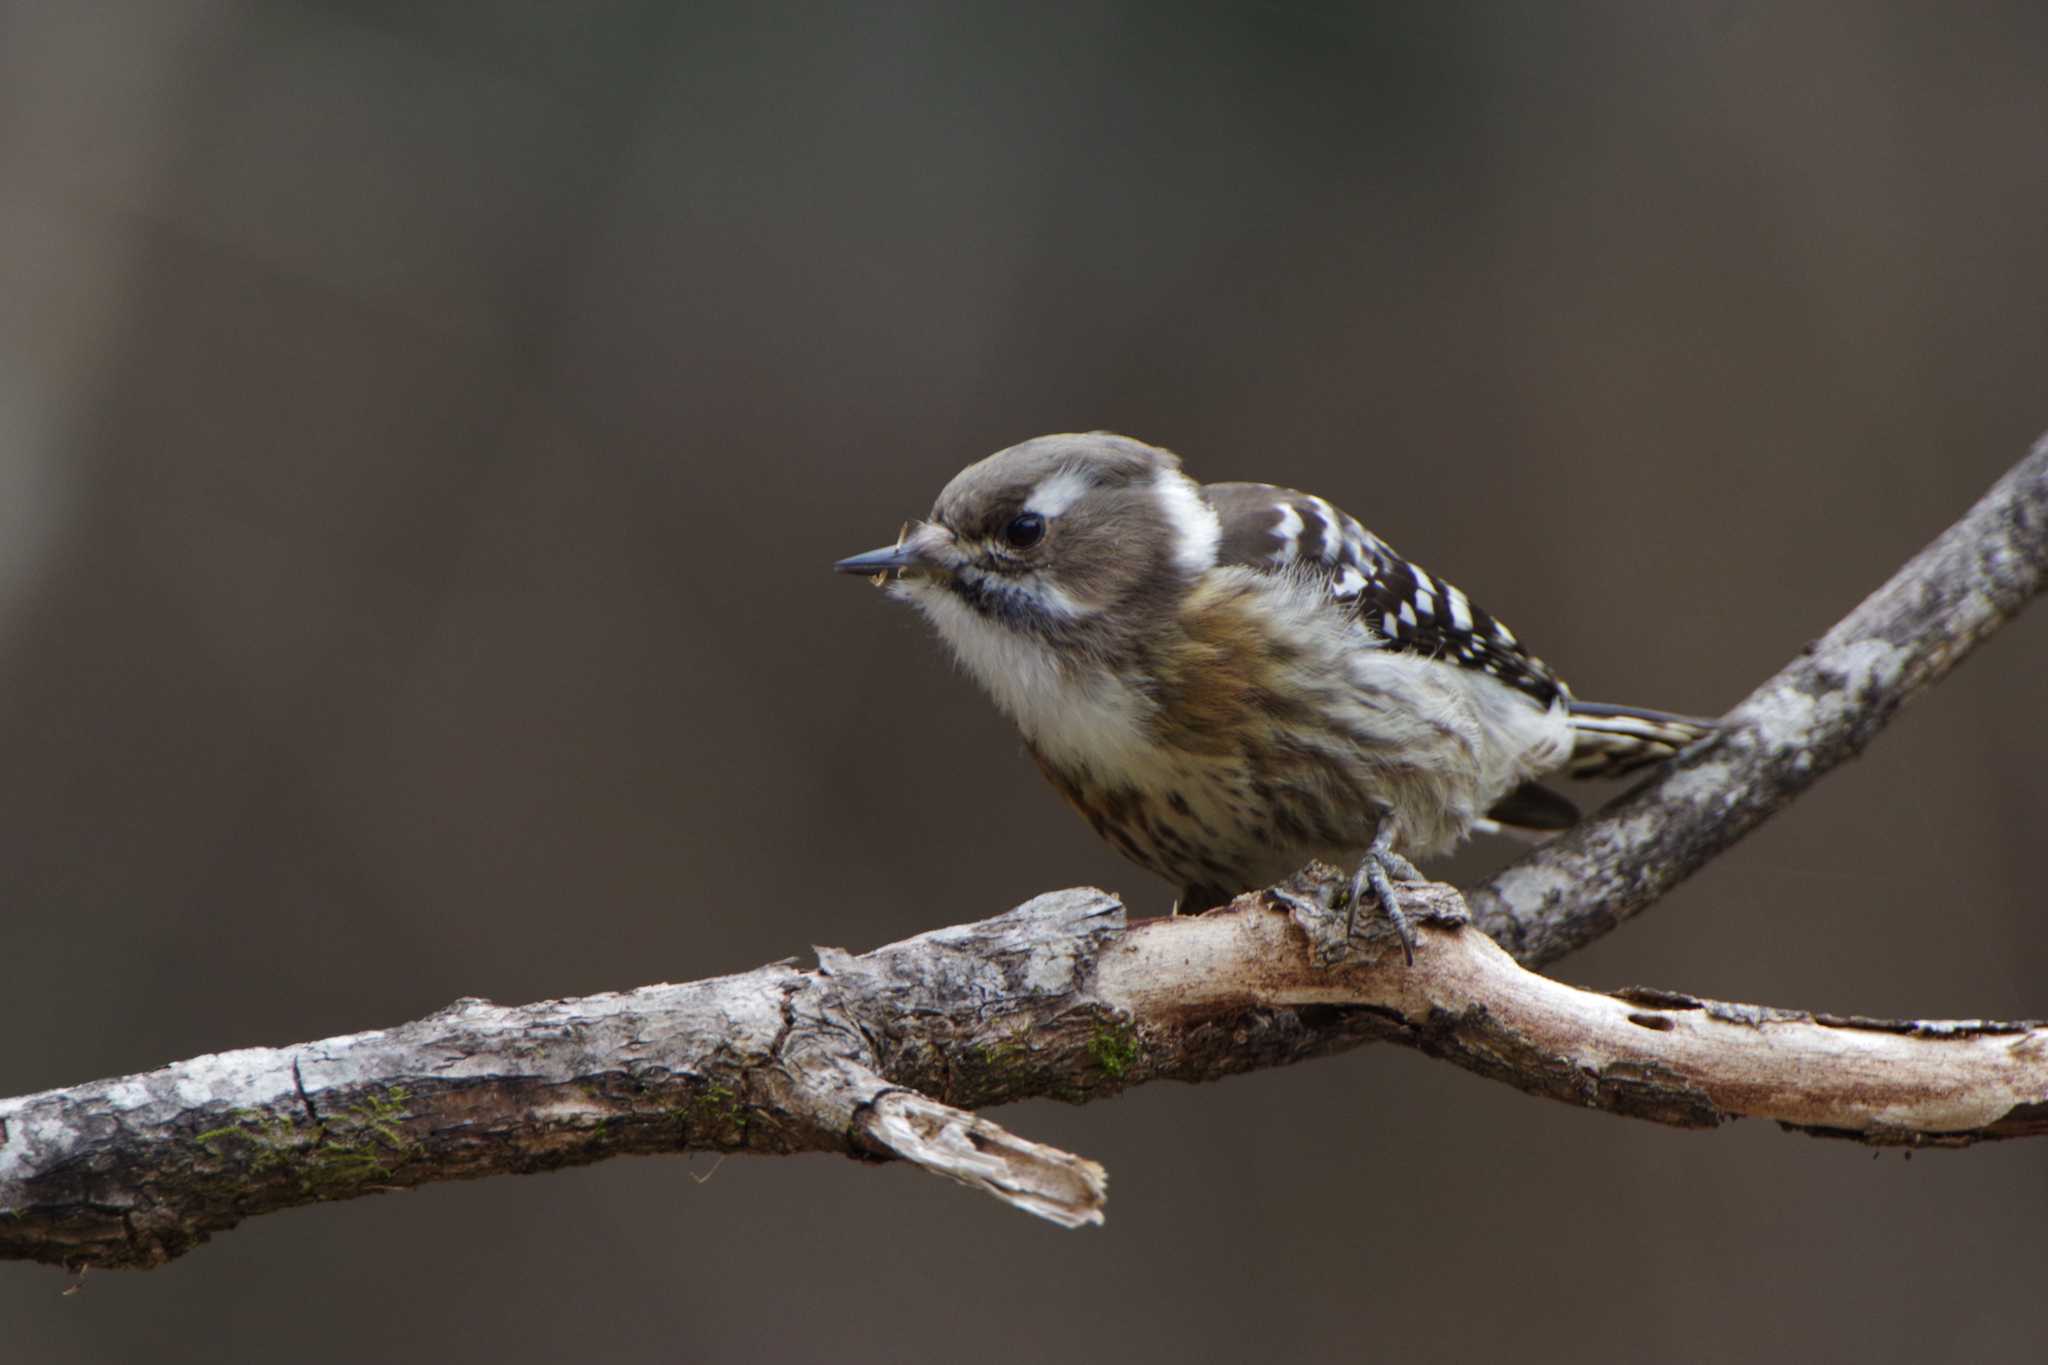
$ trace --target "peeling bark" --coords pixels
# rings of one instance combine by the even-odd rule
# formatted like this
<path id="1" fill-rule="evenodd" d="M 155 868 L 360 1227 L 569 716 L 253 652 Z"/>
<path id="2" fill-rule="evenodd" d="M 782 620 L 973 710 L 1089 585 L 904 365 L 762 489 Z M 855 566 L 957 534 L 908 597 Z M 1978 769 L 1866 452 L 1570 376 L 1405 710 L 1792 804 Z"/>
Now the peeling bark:
<path id="1" fill-rule="evenodd" d="M 148 1073 L 0 1102 L 0 1255 L 96 1266 L 160 1264 L 254 1213 L 451 1179 L 542 1170 L 630 1153 L 700 1151 L 908 1156 L 937 1171 L 988 1188 L 996 1179 L 969 1155 L 997 1128 L 956 1108 L 1051 1092 L 1078 1099 L 1113 1081 L 1090 1056 L 1090 1044 L 1113 1023 L 1081 986 L 1103 944 L 1123 930 L 1123 907 L 1099 891 L 1053 893 L 992 921 L 939 931 L 859 957 L 824 948 L 813 972 L 782 965 L 710 980 L 510 1008 L 468 998 L 415 1023 L 281 1049 L 249 1049 L 198 1058 Z M 1006 1198 L 1061 1221 L 1098 1221 L 1103 1177 L 1093 1164 L 1052 1152 Z M 1027 1167 L 1035 1146 L 1018 1139 L 1012 1166 Z"/>
<path id="2" fill-rule="evenodd" d="M 1107 1178 L 1096 1163 L 1020 1137 L 967 1109 L 1038 1095 L 1081 1102 L 1154 1080 L 1200 1081 L 1330 1054 L 1373 1039 L 1398 1042 L 1545 1098 L 1677 1126 L 1706 1128 L 1745 1115 L 1866 1143 L 1950 1146 L 2048 1131 L 2048 1030 L 2036 1024 L 1853 1020 L 1710 1002 L 1668 992 L 1588 993 L 1528 972 L 1470 925 L 1454 888 L 1424 884 L 1406 889 L 1423 944 L 1412 969 L 1376 916 L 1347 940 L 1342 910 L 1305 916 L 1259 894 L 1206 916 L 1126 923 L 1122 906 L 1099 890 L 1051 892 L 993 920 L 937 931 L 857 957 L 827 948 L 811 972 L 783 965 L 701 982 L 511 1008 L 471 999 L 397 1029 L 195 1059 L 150 1073 L 0 1102 L 0 1255 L 82 1266 L 159 1265 L 256 1213 L 445 1180 L 546 1169 L 635 1152 L 829 1153 L 902 1158 L 1068 1227 L 1101 1221 Z M 1320 867 L 1291 883 L 1297 898 L 1332 904 L 1346 879 Z"/>

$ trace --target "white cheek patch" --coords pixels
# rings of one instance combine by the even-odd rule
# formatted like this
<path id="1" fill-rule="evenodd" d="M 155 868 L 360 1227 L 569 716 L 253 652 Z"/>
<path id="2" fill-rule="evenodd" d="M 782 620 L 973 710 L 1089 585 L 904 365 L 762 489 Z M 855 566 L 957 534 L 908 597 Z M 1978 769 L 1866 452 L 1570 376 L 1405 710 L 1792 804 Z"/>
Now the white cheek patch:
<path id="1" fill-rule="evenodd" d="M 1221 536 L 1220 516 L 1203 497 L 1193 480 L 1176 469 L 1169 468 L 1161 471 L 1153 485 L 1174 537 L 1174 560 L 1182 570 L 1191 574 L 1201 574 L 1216 565 Z"/>
<path id="2" fill-rule="evenodd" d="M 1029 591 L 1043 610 L 1049 615 L 1068 620 L 1075 620 L 1092 615 L 1096 609 L 1080 603 L 1055 582 L 1040 574 Z"/>
<path id="3" fill-rule="evenodd" d="M 1050 475 L 1035 487 L 1023 505 L 1022 510 L 1040 515 L 1050 520 L 1062 514 L 1093 487 L 1092 481 L 1081 471 L 1068 469 Z"/>

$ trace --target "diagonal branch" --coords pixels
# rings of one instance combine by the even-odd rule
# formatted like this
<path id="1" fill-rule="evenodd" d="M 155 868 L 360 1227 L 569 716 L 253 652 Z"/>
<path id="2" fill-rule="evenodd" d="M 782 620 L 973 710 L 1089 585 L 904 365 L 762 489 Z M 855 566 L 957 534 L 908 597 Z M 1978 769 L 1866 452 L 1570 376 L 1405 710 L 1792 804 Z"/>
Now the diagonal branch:
<path id="1" fill-rule="evenodd" d="M 858 957 L 826 948 L 810 972 L 782 963 L 732 977 L 512 1008 L 467 999 L 415 1023 L 283 1049 L 248 1049 L 0 1103 L 0 1257 L 106 1267 L 158 1265 L 253 1214 L 450 1179 L 546 1169 L 633 1152 L 826 1152 L 910 1161 L 1070 1227 L 1101 1220 L 1106 1177 L 1096 1164 L 1016 1136 L 968 1110 L 1039 1095 L 1084 1102 L 1153 1079 L 1201 1080 L 1323 1056 L 1375 1039 L 1400 1042 L 1541 1096 L 1685 1127 L 1767 1116 L 1797 1129 L 1880 1144 L 1945 1145 L 2048 1133 L 2048 1029 L 2031 1024 L 1862 1021 L 1726 1005 L 1655 991 L 1599 996 L 1535 976 L 1466 924 L 1465 903 L 1451 887 L 1415 886 L 1405 896 L 1427 935 L 1411 969 L 1375 919 L 1358 949 L 1334 911 L 1284 913 L 1262 894 L 1206 916 L 1125 924 L 1122 905 L 1100 891 L 1052 892 L 993 920 L 936 931 Z M 2039 589 L 2048 559 L 2048 444 L 2041 445 L 1952 530 L 1731 716 L 1726 731 L 1645 788 L 1473 893 L 1483 921 L 1526 962 L 1552 959 L 1636 911 L 1852 752 Z M 1292 883 L 1293 903 L 1334 904 L 1340 883 L 1328 869 L 1310 869 Z"/>
<path id="2" fill-rule="evenodd" d="M 1534 851 L 1467 895 L 1484 930 L 1527 965 L 1542 966 L 1594 940 L 1646 907 L 1785 806 L 1830 769 L 1857 754 L 1910 702 L 1939 680 L 2042 590 L 2048 572 L 2048 437 L 2044 437 L 1971 510 L 1840 622 L 1730 713 L 1716 738 L 1677 758 L 1652 779 L 1579 827 Z"/>

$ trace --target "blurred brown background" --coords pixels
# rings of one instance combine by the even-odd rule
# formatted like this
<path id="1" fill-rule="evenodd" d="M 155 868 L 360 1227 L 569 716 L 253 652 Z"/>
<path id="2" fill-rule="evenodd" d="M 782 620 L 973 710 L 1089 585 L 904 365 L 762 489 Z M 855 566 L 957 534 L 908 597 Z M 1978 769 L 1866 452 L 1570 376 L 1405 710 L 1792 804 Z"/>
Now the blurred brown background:
<path id="1" fill-rule="evenodd" d="M 1201 477 L 1273 479 L 1323 492 L 1506 618 L 1588 696 L 1711 712 L 1729 706 L 1953 519 L 2048 423 L 2048 8 L 2014 4 L 800 5 L 0 0 L 0 1094 L 406 1020 L 470 993 L 511 1002 L 732 971 L 824 943 L 860 949 L 1087 881 L 1163 912 L 1169 893 L 1095 844 L 914 619 L 826 566 L 886 539 L 968 459 L 1041 431 L 1109 426 L 1176 447 Z M 914 1171 L 789 1160 L 635 1160 L 264 1217 L 160 1273 L 97 1275 L 69 1299 L 56 1271 L 0 1264 L 6 1360 L 1111 1359 L 1959 1359 L 2038 1350 L 2043 1147 L 1884 1157 L 1750 1125 L 1700 1136 L 1569 1111 L 1384 1048 L 1205 1089 L 1153 1086 L 1087 1109 L 1029 1105 L 1003 1121 L 1106 1161 L 1115 1181 L 1108 1228 L 1064 1234 Z M 2048 616 L 2027 617 L 1778 822 L 1560 974 L 1846 1012 L 2048 1014 L 2040 886 Z M 1505 855 L 1482 845 L 1446 870 L 1469 878 Z"/>

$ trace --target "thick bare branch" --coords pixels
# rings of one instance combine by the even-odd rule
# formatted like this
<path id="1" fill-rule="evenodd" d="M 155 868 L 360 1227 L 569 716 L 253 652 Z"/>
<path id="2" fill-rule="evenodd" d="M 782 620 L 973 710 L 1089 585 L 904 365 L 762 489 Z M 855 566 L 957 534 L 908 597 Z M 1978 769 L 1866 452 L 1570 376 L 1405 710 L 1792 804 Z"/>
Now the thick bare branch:
<path id="1" fill-rule="evenodd" d="M 1527 965 L 1542 966 L 1597 938 L 1650 904 L 1786 805 L 1831 768 L 1860 752 L 1903 706 L 1940 679 L 2041 590 L 2048 577 L 2048 436 L 1965 515 L 1824 636 L 1728 714 L 1719 736 L 1663 768 L 1657 777 L 1565 835 L 1533 851 L 1467 895 L 1481 928 Z"/>
<path id="2" fill-rule="evenodd" d="M 1457 931 L 1464 905 L 1452 887 L 1416 888 L 1416 914 L 1438 927 L 1407 971 L 1394 945 L 1360 965 L 1320 966 L 1343 947 L 1340 917 L 1288 918 L 1255 909 L 1249 896 L 1230 912 L 1182 924 L 1142 923 L 1107 953 L 1096 983 L 1100 996 L 1140 1021 L 1191 1014 L 1236 1000 L 1249 986 L 1268 1007 L 1366 1009 L 1379 1021 L 1374 1035 L 1414 1047 L 1528 1092 L 1578 1105 L 1680 1126 L 1709 1127 L 1737 1117 L 1768 1118 L 1799 1129 L 1881 1145 L 1958 1146 L 1989 1139 L 2048 1134 L 2048 1026 L 2025 1022 L 1868 1020 L 1722 1003 L 1640 988 L 1609 995 L 1578 989 L 1527 971 L 1482 933 Z"/>
<path id="3" fill-rule="evenodd" d="M 442 1180 L 546 1169 L 628 1153 L 693 1151 L 899 1155 L 1068 1225 L 1100 1220 L 1104 1178 L 1095 1164 L 1026 1142 L 944 1101 L 978 1105 L 1051 1092 L 1078 1099 L 1119 1078 L 1089 1051 L 1127 1028 L 1084 989 L 1096 956 L 1123 928 L 1123 907 L 1101 892 L 1057 892 L 992 921 L 939 931 L 859 957 L 823 948 L 816 971 L 779 964 L 736 976 L 514 1008 L 468 999 L 412 1024 L 282 1049 L 250 1049 L 195 1059 L 153 1072 L 0 1102 L 0 1255 L 104 1266 L 159 1264 L 254 1213 Z"/>
<path id="4" fill-rule="evenodd" d="M 1401 1042 L 1541 1096 L 1687 1127 L 1750 1115 L 1874 1143 L 1951 1145 L 2048 1131 L 2048 1031 L 2032 1025 L 1834 1020 L 1641 992 L 1605 997 L 1534 976 L 1469 927 L 1455 889 L 1410 887 L 1411 916 L 1430 929 L 1412 969 L 1377 918 L 1361 941 L 1345 940 L 1341 911 L 1303 917 L 1257 895 L 1213 915 L 1125 924 L 1122 906 L 1096 890 L 1051 893 L 993 920 L 934 932 L 858 957 L 827 948 L 812 972 L 779 965 L 716 980 L 508 1009 L 471 999 L 399 1029 L 197 1059 L 152 1073 L 0 1102 L 0 1255 L 106 1267 L 159 1264 L 255 1213 L 450 1179 L 552 1168 L 626 1153 L 692 1150 L 899 1156 L 1067 1226 L 1100 1221 L 1106 1178 L 1095 1163 L 1018 1137 L 964 1109 L 1032 1096 L 1084 1100 L 1156 1079 L 1204 1080 L 1335 1052 L 1375 1038 Z M 1294 883 L 1298 897 L 1328 902 L 1344 881 L 1327 868 Z"/>

